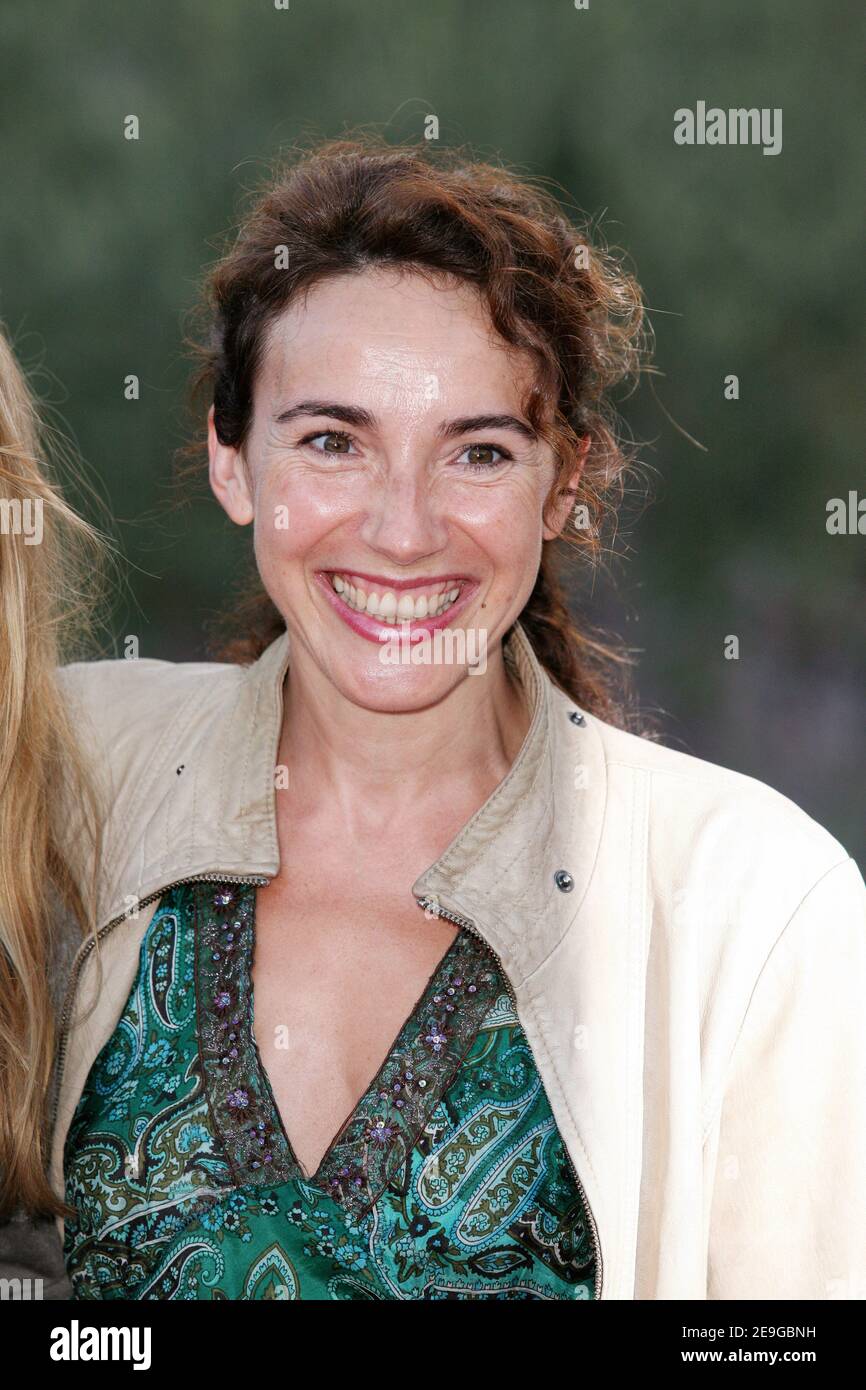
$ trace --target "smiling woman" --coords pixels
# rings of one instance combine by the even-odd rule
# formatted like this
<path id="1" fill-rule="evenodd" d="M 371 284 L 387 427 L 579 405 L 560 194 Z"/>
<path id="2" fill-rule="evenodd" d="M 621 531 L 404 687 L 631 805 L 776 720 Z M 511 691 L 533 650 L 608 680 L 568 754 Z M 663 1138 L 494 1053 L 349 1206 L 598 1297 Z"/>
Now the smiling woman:
<path id="1" fill-rule="evenodd" d="M 276 172 L 207 280 L 201 372 L 210 486 L 230 519 L 252 527 L 257 581 L 222 663 L 109 662 L 65 668 L 65 691 L 115 792 L 100 869 L 99 956 L 82 949 L 70 974 L 60 1058 L 51 1180 L 67 1202 L 63 1252 L 76 1298 L 614 1299 L 815 1297 L 854 1296 L 866 1276 L 866 1043 L 857 1018 L 866 980 L 863 881 L 841 845 L 774 790 L 626 731 L 620 655 L 571 621 L 557 582 L 554 557 L 567 543 L 593 560 L 628 470 L 611 425 L 608 390 L 641 367 L 641 301 L 635 282 L 566 218 L 550 194 L 498 167 L 365 140 L 328 143 Z M 469 644 L 440 644 L 424 662 L 384 659 L 396 636 L 410 650 L 443 633 L 484 636 L 484 670 L 462 659 Z"/>
<path id="2" fill-rule="evenodd" d="M 646 351 L 639 286 L 618 262 L 571 223 L 546 191 L 491 165 L 465 162 L 457 152 L 392 148 L 369 140 L 330 142 L 276 175 L 208 282 L 201 313 L 207 327 L 194 388 L 210 402 L 211 483 L 234 521 L 253 520 L 251 488 L 273 486 L 274 472 L 254 465 L 270 458 L 303 486 L 305 516 L 318 507 L 350 509 L 366 484 L 376 503 L 367 523 L 399 537 L 391 563 L 359 576 L 366 612 L 397 599 L 400 579 L 440 579 L 412 556 L 437 555 L 435 532 L 454 501 L 466 515 L 460 541 L 510 547 L 513 516 L 545 510 L 545 528 L 531 533 L 528 590 L 511 603 L 547 669 L 578 701 L 616 723 L 625 723 L 624 652 L 573 624 L 561 595 L 553 536 L 590 561 L 597 559 L 627 482 L 629 457 L 616 438 L 609 391 L 639 371 Z M 285 617 L 261 570 L 261 544 L 275 549 L 273 507 L 291 507 L 291 486 L 287 498 L 259 497 L 256 538 L 260 585 L 241 605 L 229 654 L 242 660 L 256 657 L 285 626 Z M 426 494 L 425 516 L 405 517 L 416 485 Z M 288 545 L 297 546 L 295 517 L 280 532 Z M 187 451 L 196 467 L 201 443 Z"/>
<path id="3" fill-rule="evenodd" d="M 466 672 L 452 666 L 407 666 L 402 677 L 382 682 L 382 645 L 397 623 L 408 643 L 438 628 L 483 627 L 488 643 L 496 644 L 526 606 L 538 575 L 542 546 L 566 524 L 571 498 L 560 496 L 548 522 L 541 515 L 560 471 L 552 447 L 538 433 L 554 413 L 550 407 L 535 427 L 523 416 L 536 388 L 533 357 L 496 338 L 484 298 L 470 284 L 426 277 L 409 267 L 370 267 L 314 284 L 266 331 L 250 420 L 241 446 L 227 442 L 213 406 L 209 436 L 212 488 L 234 522 L 256 521 L 255 544 L 258 573 L 293 642 L 295 662 L 309 668 L 307 679 L 345 700 L 394 712 L 421 708 L 460 688 Z M 325 401 L 316 389 L 326 382 L 334 399 Z M 274 524 L 284 508 L 289 525 Z"/>

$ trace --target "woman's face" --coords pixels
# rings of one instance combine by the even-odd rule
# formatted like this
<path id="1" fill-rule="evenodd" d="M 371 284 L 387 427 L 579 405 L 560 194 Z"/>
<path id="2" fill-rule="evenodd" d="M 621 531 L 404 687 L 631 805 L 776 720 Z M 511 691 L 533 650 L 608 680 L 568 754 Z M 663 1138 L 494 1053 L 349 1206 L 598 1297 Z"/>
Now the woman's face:
<path id="1" fill-rule="evenodd" d="M 521 409 L 533 363 L 494 334 L 484 302 L 470 286 L 436 287 L 416 272 L 378 268 L 321 282 L 288 309 L 270 328 L 255 388 L 253 420 L 242 451 L 221 446 L 210 424 L 211 486 L 230 517 L 241 525 L 254 519 L 256 559 L 263 584 L 287 623 L 294 654 L 301 650 L 343 695 L 366 708 L 395 712 L 422 708 L 441 699 L 469 673 L 461 641 L 431 640 L 436 629 L 464 630 L 470 659 L 486 643 L 487 660 L 532 593 L 544 539 L 557 533 L 542 523 L 542 509 L 555 475 L 553 452 L 534 434 Z M 426 659 L 394 661 L 402 635 L 404 653 L 421 640 Z M 561 528 L 568 511 L 567 498 L 554 521 Z"/>

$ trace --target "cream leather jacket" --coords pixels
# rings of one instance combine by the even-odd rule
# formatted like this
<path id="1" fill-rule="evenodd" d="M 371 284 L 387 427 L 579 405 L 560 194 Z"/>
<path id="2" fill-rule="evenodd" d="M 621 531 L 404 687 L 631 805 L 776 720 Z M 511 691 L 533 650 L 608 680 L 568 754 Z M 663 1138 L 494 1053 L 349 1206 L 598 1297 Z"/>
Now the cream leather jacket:
<path id="1" fill-rule="evenodd" d="M 592 1213 L 602 1299 L 866 1298 L 866 890 L 856 865 L 839 843 L 786 798 L 759 782 L 623 732 L 579 711 L 545 673 L 518 623 L 504 649 L 532 708 L 532 723 L 511 771 L 443 853 L 411 886 L 419 904 L 479 932 L 502 962 L 555 1117 Z M 68 666 L 61 675 L 105 776 L 112 807 L 101 871 L 98 952 L 86 941 L 69 978 L 59 1058 L 51 1181 L 61 1195 L 63 1142 L 90 1067 L 117 1023 L 136 974 L 139 945 L 162 892 L 177 881 L 209 876 L 266 882 L 279 871 L 274 774 L 289 644 L 283 635 L 251 667 L 121 660 Z"/>

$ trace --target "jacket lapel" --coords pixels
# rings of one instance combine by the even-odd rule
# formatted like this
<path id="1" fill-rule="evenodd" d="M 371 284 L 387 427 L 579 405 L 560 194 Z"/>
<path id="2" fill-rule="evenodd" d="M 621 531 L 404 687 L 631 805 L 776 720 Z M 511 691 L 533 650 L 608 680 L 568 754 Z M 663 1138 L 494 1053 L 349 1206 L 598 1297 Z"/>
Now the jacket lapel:
<path id="1" fill-rule="evenodd" d="M 598 847 L 605 801 L 605 768 L 601 744 L 593 725 L 547 677 L 519 624 L 506 645 L 506 657 L 517 672 L 532 712 L 529 731 L 509 773 L 436 861 L 416 881 L 412 889 L 416 897 L 433 896 L 442 906 L 470 919 L 500 957 L 515 985 L 525 979 L 548 957 L 575 922 L 589 882 Z M 572 713 L 583 721 L 573 723 Z"/>

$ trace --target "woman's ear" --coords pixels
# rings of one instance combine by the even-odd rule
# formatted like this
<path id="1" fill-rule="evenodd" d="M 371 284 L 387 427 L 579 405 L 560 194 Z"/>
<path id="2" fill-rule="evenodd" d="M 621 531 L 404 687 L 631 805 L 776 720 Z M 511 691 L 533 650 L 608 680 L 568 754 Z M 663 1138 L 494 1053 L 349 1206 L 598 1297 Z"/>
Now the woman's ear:
<path id="1" fill-rule="evenodd" d="M 254 506 L 245 462 L 241 450 L 222 444 L 217 435 L 214 420 L 214 409 L 212 405 L 208 414 L 209 479 L 213 493 L 231 520 L 239 525 L 248 525 L 254 519 Z"/>
<path id="2" fill-rule="evenodd" d="M 579 481 L 591 443 L 591 436 L 587 435 L 581 438 L 579 449 L 569 474 L 564 474 L 560 482 L 554 503 L 548 510 L 548 520 L 543 527 L 543 540 L 553 539 L 562 532 L 574 507 L 574 500 L 578 492 Z"/>

